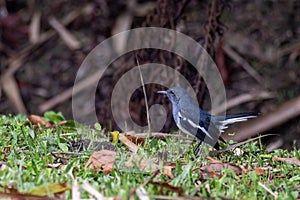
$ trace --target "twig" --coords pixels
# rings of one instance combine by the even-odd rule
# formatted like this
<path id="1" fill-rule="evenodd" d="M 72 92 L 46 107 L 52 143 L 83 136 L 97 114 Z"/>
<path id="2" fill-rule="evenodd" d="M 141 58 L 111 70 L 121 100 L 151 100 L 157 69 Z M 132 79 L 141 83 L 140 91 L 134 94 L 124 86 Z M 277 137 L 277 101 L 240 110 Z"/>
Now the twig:
<path id="1" fill-rule="evenodd" d="M 82 188 L 90 194 L 94 196 L 97 200 L 105 200 L 106 198 L 98 191 L 94 188 L 85 180 L 81 186 Z"/>
<path id="2" fill-rule="evenodd" d="M 38 10 L 37 12 L 35 12 L 32 18 L 32 20 L 29 27 L 30 29 L 30 33 L 29 37 L 30 43 L 31 41 L 34 45 L 35 44 L 39 41 L 40 33 L 40 26 L 41 14 Z"/>
<path id="3" fill-rule="evenodd" d="M 289 45 L 285 47 L 281 48 L 283 49 L 279 51 L 276 58 L 278 59 L 285 55 L 290 54 L 292 52 L 296 51 L 300 49 L 300 40 L 299 40 L 292 42 L 291 45 Z"/>
<path id="4" fill-rule="evenodd" d="M 148 177 L 150 178 L 146 180 L 142 185 L 142 187 L 146 187 L 144 186 L 148 185 L 148 183 L 154 179 L 160 172 L 159 168 L 158 170 L 154 171 L 150 177 Z"/>
<path id="5" fill-rule="evenodd" d="M 138 151 L 139 147 L 128 139 L 124 134 L 119 134 L 119 141 L 123 143 L 128 149 L 134 153 L 136 153 Z"/>
<path id="6" fill-rule="evenodd" d="M 19 90 L 18 86 L 14 77 L 12 76 L 14 75 L 4 75 L 0 77 L 0 84 L 2 85 L 3 89 L 3 90 L 11 103 L 15 108 L 18 113 L 22 113 L 26 114 L 27 112 L 26 108 L 22 100 Z"/>
<path id="7" fill-rule="evenodd" d="M 148 100 L 147 98 L 145 86 L 143 78 L 140 67 L 139 62 L 136 56 L 136 59 L 139 71 L 141 81 L 144 95 L 145 100 L 146 112 L 148 125 L 149 129 L 148 127 L 148 133 L 150 137 L 151 135 L 151 129 L 150 118 L 149 113 Z"/>
<path id="8" fill-rule="evenodd" d="M 148 133 L 127 133 L 125 134 L 130 135 L 140 138 L 147 138 L 148 136 L 151 140 L 153 138 L 160 139 L 173 138 L 184 139 L 188 139 L 188 138 L 181 135 L 172 134 L 166 133 L 151 133 L 151 136 L 149 137 L 149 136 Z"/>
<path id="9" fill-rule="evenodd" d="M 40 35 L 39 40 L 34 44 L 30 44 L 19 52 L 17 56 L 12 57 L 8 59 L 7 64 L 9 67 L 7 71 L 3 74 L 14 74 L 22 65 L 25 61 L 29 54 L 39 47 L 44 43 L 54 36 L 55 36 L 56 32 L 52 30 L 50 30 Z M 82 15 L 85 15 L 91 12 L 93 8 L 92 4 L 87 4 L 86 6 L 81 9 L 70 12 L 67 16 L 62 19 L 62 24 L 65 26 L 69 24 Z"/>
<path id="10" fill-rule="evenodd" d="M 52 152 L 50 153 L 56 155 L 57 154 L 70 155 L 77 155 L 75 156 L 87 155 L 83 153 L 71 152 Z"/>
<path id="11" fill-rule="evenodd" d="M 149 196 L 147 192 L 144 187 L 141 186 L 135 190 L 136 195 L 138 196 L 139 200 L 150 200 Z"/>
<path id="12" fill-rule="evenodd" d="M 72 199 L 80 199 L 80 186 L 79 186 L 77 178 L 74 178 L 72 173 L 69 173 L 69 176 L 70 174 L 73 180 L 72 187 Z M 71 169 L 70 171 L 72 171 Z"/>
<path id="13" fill-rule="evenodd" d="M 77 93 L 81 91 L 85 88 L 99 81 L 99 78 L 102 73 L 104 70 L 101 68 L 99 68 L 99 72 L 92 75 L 86 78 L 82 81 L 78 83 L 74 86 L 67 89 L 61 93 L 47 101 L 43 103 L 39 106 L 39 110 L 42 112 L 44 112 L 52 108 L 58 104 L 65 101 L 65 100 L 69 99 L 72 95 L 76 95 Z"/>
<path id="14" fill-rule="evenodd" d="M 279 50 L 273 46 L 269 45 L 265 45 L 262 49 L 261 45 L 250 37 L 239 33 L 235 33 L 230 31 L 227 31 L 225 35 L 224 41 L 232 48 L 236 50 L 239 54 L 248 56 L 253 57 L 264 62 L 271 63 L 273 63 L 276 59 L 277 54 L 281 51 Z"/>
<path id="15" fill-rule="evenodd" d="M 48 20 L 50 25 L 57 31 L 61 38 L 71 50 L 75 50 L 80 48 L 81 46 L 80 42 L 79 42 L 73 34 L 69 31 L 54 17 L 49 17 L 49 19 Z"/>
<path id="16" fill-rule="evenodd" d="M 211 112 L 215 114 L 219 114 L 238 105 L 248 102 L 263 99 L 269 99 L 274 97 L 274 94 L 266 91 L 261 91 L 261 92 L 250 94 L 243 94 L 233 98 L 227 101 L 226 108 L 226 110 L 225 111 L 223 106 L 221 106 L 216 108 L 211 111 Z"/>
<path id="17" fill-rule="evenodd" d="M 249 74 L 250 75 L 259 83 L 260 83 L 260 85 L 264 86 L 264 84 L 263 79 L 251 65 L 237 53 L 228 45 L 224 44 L 223 48 L 226 54 L 230 57 L 237 63 L 243 67 Z"/>
<path id="18" fill-rule="evenodd" d="M 27 46 L 19 52 L 17 56 L 10 57 L 5 63 L 8 67 L 8 68 L 3 74 L 0 78 L 0 82 L 4 91 L 8 97 L 9 101 L 14 105 L 15 105 L 16 109 L 19 113 L 25 113 L 27 112 L 25 106 L 19 93 L 17 85 L 13 77 L 14 73 L 22 66 L 30 54 L 39 47 L 45 42 L 47 41 L 56 34 L 56 32 L 52 30 L 50 30 L 43 34 L 41 34 L 38 40 L 36 43 L 32 43 Z M 89 4 L 83 8 L 79 10 L 76 10 L 70 13 L 62 20 L 62 25 L 66 25 L 70 23 L 83 14 L 84 14 L 88 13 L 92 11 L 92 6 L 93 5 Z"/>
<path id="19" fill-rule="evenodd" d="M 208 199 L 203 197 L 189 196 L 185 196 L 179 197 L 171 196 L 155 195 L 149 195 L 150 198 L 153 199 L 171 200 L 187 200 L 185 199 L 194 200 L 206 200 Z M 220 199 L 222 199 L 221 196 Z"/>
<path id="20" fill-rule="evenodd" d="M 260 186 L 268 192 L 273 196 L 275 200 L 278 199 L 278 193 L 276 192 L 274 192 L 262 183 L 260 182 L 258 182 L 259 186 Z"/>
<path id="21" fill-rule="evenodd" d="M 250 142 L 257 140 L 264 137 L 273 136 L 279 136 L 276 134 L 267 134 L 265 135 L 257 136 L 257 137 L 249 139 L 245 141 L 241 142 L 231 145 L 230 145 L 227 147 L 223 149 L 211 151 L 210 154 L 210 156 L 212 156 L 216 154 L 216 153 L 220 153 L 225 152 L 238 147 Z"/>
<path id="22" fill-rule="evenodd" d="M 299 161 L 296 157 L 288 158 L 283 158 L 275 156 L 274 155 L 273 160 L 278 161 L 284 162 L 286 163 L 295 165 L 300 166 L 300 159 Z"/>

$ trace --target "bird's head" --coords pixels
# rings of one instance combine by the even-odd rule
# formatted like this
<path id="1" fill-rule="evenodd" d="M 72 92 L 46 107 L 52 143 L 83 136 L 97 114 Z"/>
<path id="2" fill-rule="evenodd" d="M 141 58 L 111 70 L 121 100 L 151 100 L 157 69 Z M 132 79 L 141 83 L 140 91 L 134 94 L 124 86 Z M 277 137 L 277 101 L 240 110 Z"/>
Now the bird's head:
<path id="1" fill-rule="evenodd" d="M 170 100 L 173 103 L 178 102 L 184 97 L 189 97 L 189 96 L 185 90 L 183 88 L 179 87 L 174 87 L 167 90 L 163 91 L 158 91 L 157 93 L 163 94 L 167 96 Z"/>

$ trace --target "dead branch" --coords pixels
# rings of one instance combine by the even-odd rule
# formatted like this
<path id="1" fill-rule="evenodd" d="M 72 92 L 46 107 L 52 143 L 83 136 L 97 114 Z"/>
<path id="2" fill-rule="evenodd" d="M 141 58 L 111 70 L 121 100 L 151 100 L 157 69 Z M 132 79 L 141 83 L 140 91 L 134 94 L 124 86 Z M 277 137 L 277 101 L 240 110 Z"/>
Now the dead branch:
<path id="1" fill-rule="evenodd" d="M 227 110 L 237 106 L 244 103 L 252 101 L 260 100 L 265 99 L 269 99 L 274 97 L 274 94 L 266 91 L 261 91 L 261 92 L 250 94 L 243 94 L 236 97 L 231 98 L 233 99 L 228 100 L 226 105 L 226 109 L 225 111 L 223 106 L 218 107 L 214 109 L 212 109 L 211 113 L 218 114 L 219 114 L 226 111 Z"/>
<path id="2" fill-rule="evenodd" d="M 79 49 L 81 46 L 80 40 L 79 42 L 74 35 L 68 30 L 54 17 L 49 17 L 48 22 L 49 20 L 49 23 L 58 33 L 61 38 L 70 49 L 73 50 Z"/>
<path id="3" fill-rule="evenodd" d="M 5 76 L 1 76 L 0 83 L 2 86 L 5 93 L 7 97 L 11 103 L 15 108 L 18 113 L 22 113 L 26 114 L 27 112 L 27 111 L 21 97 L 18 86 L 15 79 L 12 75 L 3 75 Z"/>
<path id="4" fill-rule="evenodd" d="M 237 63 L 243 67 L 245 71 L 247 71 L 251 77 L 252 76 L 261 86 L 263 86 L 265 85 L 263 79 L 253 67 L 243 58 L 237 53 L 228 45 L 224 44 L 223 48 L 226 54 Z"/>

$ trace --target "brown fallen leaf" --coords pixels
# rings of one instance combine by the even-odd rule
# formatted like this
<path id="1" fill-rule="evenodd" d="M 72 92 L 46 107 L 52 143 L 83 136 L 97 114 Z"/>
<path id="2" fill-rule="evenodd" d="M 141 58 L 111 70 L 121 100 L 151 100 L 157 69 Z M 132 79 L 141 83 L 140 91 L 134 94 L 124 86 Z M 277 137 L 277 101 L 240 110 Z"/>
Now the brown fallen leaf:
<path id="1" fill-rule="evenodd" d="M 255 171 L 257 175 L 264 175 L 265 173 L 265 171 L 263 169 L 259 168 L 255 168 Z"/>
<path id="2" fill-rule="evenodd" d="M 231 169 L 237 174 L 241 174 L 243 172 L 242 168 L 241 168 L 238 166 L 232 164 L 222 163 L 212 163 L 201 167 L 200 170 L 207 173 L 217 173 L 221 172 L 222 169 L 226 168 Z"/>
<path id="3" fill-rule="evenodd" d="M 119 134 L 119 141 L 123 143 L 128 149 L 134 153 L 136 153 L 138 151 L 139 147 L 131 141 L 123 134 Z"/>
<path id="4" fill-rule="evenodd" d="M 28 119 L 32 124 L 37 125 L 41 125 L 47 127 L 45 128 L 49 128 L 53 126 L 52 124 L 44 119 L 40 116 L 36 115 L 32 115 L 28 116 Z"/>
<path id="5" fill-rule="evenodd" d="M 174 175 L 172 173 L 172 169 L 176 168 L 173 166 L 163 166 L 163 174 L 164 174 L 171 178 L 172 180 L 174 177 Z"/>
<path id="6" fill-rule="evenodd" d="M 213 163 L 223 163 L 221 161 L 213 158 L 209 156 L 205 157 Z"/>
<path id="7" fill-rule="evenodd" d="M 299 161 L 296 157 L 288 158 L 283 158 L 275 156 L 274 158 L 273 156 L 273 160 L 278 161 L 285 162 L 289 164 L 293 164 L 299 166 L 300 166 L 300 159 Z"/>
<path id="8" fill-rule="evenodd" d="M 144 145 L 145 141 L 145 139 L 143 138 L 137 137 L 133 135 L 125 135 L 130 141 L 137 145 L 140 144 L 142 147 Z"/>
<path id="9" fill-rule="evenodd" d="M 43 126 L 47 128 L 53 128 L 59 126 L 61 126 L 68 123 L 68 121 L 66 120 L 64 120 L 56 124 L 53 124 L 47 121 L 42 117 L 37 115 L 30 115 L 29 117 L 28 115 L 28 120 L 34 125 L 38 125 Z"/>
<path id="10" fill-rule="evenodd" d="M 149 171 L 153 172 L 159 169 L 159 166 L 153 161 L 149 159 L 146 159 L 140 158 L 136 156 L 132 155 L 128 161 L 126 163 L 125 161 L 125 166 L 128 167 L 132 167 L 137 166 L 140 170 L 149 172 Z M 172 173 L 172 169 L 176 168 L 175 167 L 171 165 L 164 165 L 163 168 L 163 174 L 167 175 L 168 176 L 172 179 L 174 178 L 174 175 Z"/>
<path id="11" fill-rule="evenodd" d="M 89 168 L 93 169 L 97 172 L 101 171 L 102 170 L 106 173 L 110 173 L 112 170 L 116 157 L 116 152 L 114 151 L 106 150 L 102 150 L 100 151 L 94 152 L 89 159 L 85 164 L 85 168 Z"/>
<path id="12" fill-rule="evenodd" d="M 183 194 L 183 189 L 184 188 L 180 187 L 173 186 L 166 182 L 156 182 L 150 181 L 150 184 L 160 187 L 159 191 L 159 195 L 160 194 L 164 193 L 162 192 L 164 188 L 170 191 L 178 193 L 179 196 L 182 196 Z"/>

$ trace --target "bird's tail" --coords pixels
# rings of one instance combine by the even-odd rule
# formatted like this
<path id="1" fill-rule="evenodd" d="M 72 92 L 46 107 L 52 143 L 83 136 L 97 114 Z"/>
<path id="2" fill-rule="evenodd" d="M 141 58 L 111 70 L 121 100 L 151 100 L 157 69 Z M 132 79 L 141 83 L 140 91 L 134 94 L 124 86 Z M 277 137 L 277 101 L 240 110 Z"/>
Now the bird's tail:
<path id="1" fill-rule="evenodd" d="M 246 113 L 241 113 L 237 114 L 229 115 L 226 116 L 224 121 L 222 122 L 227 125 L 230 124 L 234 123 L 239 122 L 245 121 L 250 118 L 254 118 L 258 116 L 259 114 L 260 113 L 253 112 L 250 112 Z"/>
<path id="2" fill-rule="evenodd" d="M 226 116 L 225 119 L 220 117 L 214 118 L 217 119 L 217 123 L 216 121 L 215 123 L 219 129 L 221 133 L 224 132 L 225 129 L 229 127 L 226 125 L 232 124 L 238 122 L 242 122 L 247 120 L 248 119 L 257 117 L 259 114 L 260 113 L 252 112 L 247 112 L 249 113 L 244 113 L 229 115 Z"/>

